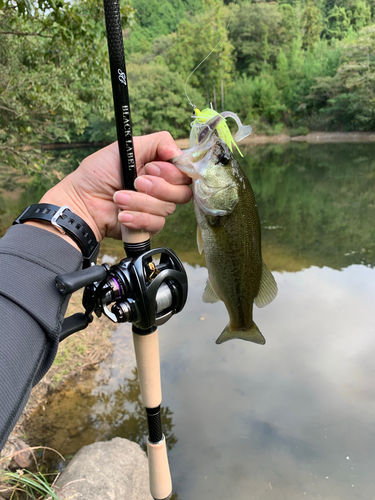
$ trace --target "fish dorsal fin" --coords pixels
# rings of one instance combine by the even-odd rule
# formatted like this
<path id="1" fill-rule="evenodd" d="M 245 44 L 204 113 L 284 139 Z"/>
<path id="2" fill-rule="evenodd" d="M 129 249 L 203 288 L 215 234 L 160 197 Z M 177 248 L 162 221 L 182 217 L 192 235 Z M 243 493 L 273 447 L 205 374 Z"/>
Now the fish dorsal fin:
<path id="1" fill-rule="evenodd" d="M 212 286 L 209 279 L 209 277 L 206 282 L 206 286 L 204 291 L 203 294 L 202 299 L 204 303 L 215 303 L 219 301 L 220 301 L 220 299 L 212 287 Z"/>
<path id="2" fill-rule="evenodd" d="M 272 274 L 267 267 L 263 261 L 261 280 L 259 289 L 258 294 L 254 299 L 254 303 L 260 308 L 264 307 L 273 301 L 276 296 L 278 291 L 276 282 Z"/>
<path id="3" fill-rule="evenodd" d="M 199 253 L 202 254 L 204 250 L 203 243 L 203 239 L 200 227 L 197 224 L 197 245 Z"/>

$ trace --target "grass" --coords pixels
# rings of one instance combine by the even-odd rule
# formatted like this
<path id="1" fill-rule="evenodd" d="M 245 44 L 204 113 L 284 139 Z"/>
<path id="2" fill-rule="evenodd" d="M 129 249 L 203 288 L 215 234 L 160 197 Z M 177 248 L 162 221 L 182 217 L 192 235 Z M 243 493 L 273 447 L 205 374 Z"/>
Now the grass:
<path id="1" fill-rule="evenodd" d="M 28 499 L 36 500 L 43 499 L 47 499 L 60 500 L 59 496 L 54 491 L 48 482 L 47 478 L 40 472 L 34 473 L 21 469 L 15 472 L 7 471 L 0 472 L 0 493 L 2 490 L 2 485 L 4 485 L 4 489 L 8 490 L 10 485 L 13 489 L 10 499 L 11 500 L 19 498 L 18 492 L 26 494 Z"/>
<path id="2" fill-rule="evenodd" d="M 43 499 L 50 500 L 61 500 L 54 490 L 54 483 L 50 484 L 46 476 L 42 474 L 39 470 L 34 473 L 21 468 L 14 472 L 9 470 L 0 468 L 0 495 L 4 494 L 11 500 L 21 499 L 39 500 Z M 40 449 L 47 449 L 51 450 L 51 448 L 41 447 L 33 447 L 25 449 L 19 450 L 5 457 L 0 460 L 0 467 L 10 463 L 13 458 L 22 453 L 29 451 L 33 454 L 33 450 Z M 63 458 L 58 452 L 52 450 L 59 454 L 61 458 Z M 36 464 L 35 456 L 33 456 Z"/>
<path id="3" fill-rule="evenodd" d="M 59 383 L 83 369 L 97 364 L 112 352 L 112 344 L 110 340 L 110 335 L 113 325 L 107 318 L 98 319 L 95 315 L 94 321 L 88 328 L 69 337 L 60 344 L 58 352 L 48 376 L 50 377 L 52 384 L 52 388 L 56 387 Z M 71 298 L 66 316 L 79 312 L 83 312 L 83 308 L 81 300 L 82 292 L 77 292 Z"/>

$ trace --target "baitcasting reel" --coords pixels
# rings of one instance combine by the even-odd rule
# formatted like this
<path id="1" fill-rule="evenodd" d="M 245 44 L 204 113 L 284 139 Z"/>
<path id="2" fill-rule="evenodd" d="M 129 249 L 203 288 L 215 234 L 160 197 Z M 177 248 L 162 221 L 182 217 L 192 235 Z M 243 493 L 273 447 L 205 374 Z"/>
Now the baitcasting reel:
<path id="1" fill-rule="evenodd" d="M 176 254 L 168 248 L 158 248 L 148 251 L 136 258 L 128 257 L 111 267 L 107 264 L 93 266 L 84 270 L 56 276 L 56 286 L 61 294 L 67 295 L 85 287 L 82 303 L 86 313 L 77 313 L 64 320 L 60 337 L 60 341 L 75 332 L 86 328 L 93 320 L 93 312 L 99 317 L 103 314 L 115 323 L 131 322 L 138 330 L 146 330 L 163 324 L 184 307 L 187 297 L 188 288 L 186 271 Z"/>

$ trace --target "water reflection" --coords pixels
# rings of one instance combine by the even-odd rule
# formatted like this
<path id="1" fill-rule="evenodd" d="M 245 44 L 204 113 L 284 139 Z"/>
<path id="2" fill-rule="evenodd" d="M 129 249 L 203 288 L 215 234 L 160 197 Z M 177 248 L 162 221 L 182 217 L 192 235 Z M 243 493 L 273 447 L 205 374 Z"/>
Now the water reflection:
<path id="1" fill-rule="evenodd" d="M 324 498 L 337 499 L 372 498 L 374 486 L 372 478 L 375 438 L 373 427 L 375 412 L 373 382 L 374 317 L 372 307 L 375 290 L 375 270 L 361 266 L 352 266 L 342 272 L 313 267 L 300 273 L 276 273 L 280 292 L 278 298 L 267 308 L 255 311 L 255 319 L 268 340 L 264 347 L 234 341 L 222 346 L 213 345 L 216 336 L 226 322 L 226 312 L 220 304 L 207 306 L 201 303 L 198 296 L 189 303 L 183 314 L 190 323 L 185 332 L 174 335 L 172 325 L 166 325 L 162 340 L 164 379 L 164 401 L 174 409 L 175 431 L 179 440 L 171 453 L 172 471 L 176 488 L 181 498 L 254 498 L 271 499 Z M 205 273 L 199 269 L 190 269 L 190 280 L 204 287 Z"/>
<path id="2" fill-rule="evenodd" d="M 44 443 L 54 443 L 54 447 L 67 457 L 75 453 L 83 446 L 96 441 L 109 440 L 115 437 L 125 437 L 140 444 L 146 451 L 147 422 L 140 396 L 140 390 L 131 338 L 131 326 L 123 325 L 121 331 L 114 332 L 112 338 L 115 346 L 113 355 L 111 359 L 102 363 L 99 370 L 84 373 L 67 384 L 57 393 L 52 394 L 48 399 L 47 404 L 42 406 L 36 411 L 27 427 L 27 433 L 33 442 Z M 169 450 L 178 440 L 172 432 L 173 425 L 172 420 L 173 412 L 165 404 L 161 410 L 163 431 L 167 439 Z M 63 465 L 59 462 L 53 462 L 59 458 L 51 454 L 52 467 L 59 467 Z"/>
<path id="3" fill-rule="evenodd" d="M 341 268 L 354 263 L 375 264 L 375 185 L 374 144 L 359 144 L 354 147 L 350 144 L 331 144 L 319 145 L 295 144 L 285 148 L 275 146 L 268 148 L 257 148 L 255 154 L 250 151 L 245 156 L 243 165 L 251 180 L 257 199 L 263 228 L 270 227 L 279 229 L 262 231 L 265 245 L 280 245 L 292 255 L 302 256 L 313 265 Z"/>

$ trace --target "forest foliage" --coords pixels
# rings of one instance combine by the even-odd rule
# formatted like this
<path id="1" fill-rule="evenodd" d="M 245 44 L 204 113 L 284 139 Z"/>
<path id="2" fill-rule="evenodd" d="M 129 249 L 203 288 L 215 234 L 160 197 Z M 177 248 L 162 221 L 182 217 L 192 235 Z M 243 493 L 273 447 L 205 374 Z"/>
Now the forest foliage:
<path id="1" fill-rule="evenodd" d="M 280 0 L 276 1 L 226 0 L 121 0 L 121 6 L 134 131 L 138 134 L 167 129 L 175 138 L 188 136 L 192 108 L 189 101 L 199 108 L 211 104 L 218 110 L 228 109 L 237 113 L 258 132 L 277 133 L 287 129 L 292 134 L 315 130 L 373 130 L 375 126 L 375 0 Z M 32 171 L 46 170 L 49 158 L 40 154 L 40 143 L 115 140 L 115 131 L 103 8 L 101 0 L 0 0 L 0 165 L 8 164 Z M 202 63 L 212 49 L 212 54 Z"/>

